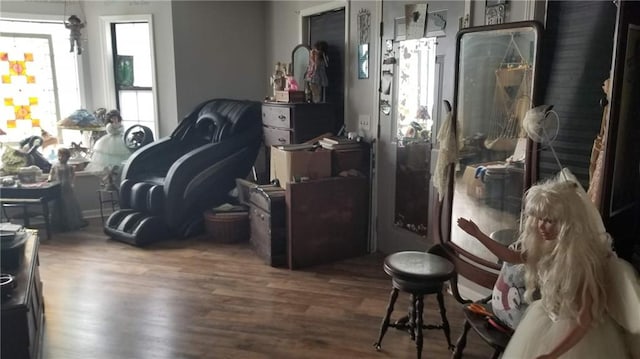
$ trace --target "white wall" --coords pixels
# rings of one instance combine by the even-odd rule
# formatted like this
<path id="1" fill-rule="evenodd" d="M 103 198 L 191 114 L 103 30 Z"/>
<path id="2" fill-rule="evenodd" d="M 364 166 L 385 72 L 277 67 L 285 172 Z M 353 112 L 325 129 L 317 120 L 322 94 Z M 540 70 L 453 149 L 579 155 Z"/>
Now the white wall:
<path id="1" fill-rule="evenodd" d="M 267 95 L 265 91 L 269 73 L 264 70 L 265 48 L 265 3 L 260 1 L 176 1 L 171 4 L 173 17 L 173 45 L 175 52 L 176 97 L 178 113 L 181 119 L 201 102 L 213 98 L 230 98 L 260 100 Z"/>

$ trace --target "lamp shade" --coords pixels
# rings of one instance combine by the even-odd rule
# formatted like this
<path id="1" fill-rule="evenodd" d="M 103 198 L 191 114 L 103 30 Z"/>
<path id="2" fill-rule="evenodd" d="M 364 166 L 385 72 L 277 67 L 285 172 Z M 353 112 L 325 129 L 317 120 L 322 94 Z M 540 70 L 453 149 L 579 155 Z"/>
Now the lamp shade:
<path id="1" fill-rule="evenodd" d="M 105 129 L 104 123 L 103 123 L 87 110 L 85 109 L 80 109 L 75 111 L 70 115 L 64 119 L 57 122 L 57 127 L 63 129 L 85 130 L 90 131 L 104 131 Z"/>

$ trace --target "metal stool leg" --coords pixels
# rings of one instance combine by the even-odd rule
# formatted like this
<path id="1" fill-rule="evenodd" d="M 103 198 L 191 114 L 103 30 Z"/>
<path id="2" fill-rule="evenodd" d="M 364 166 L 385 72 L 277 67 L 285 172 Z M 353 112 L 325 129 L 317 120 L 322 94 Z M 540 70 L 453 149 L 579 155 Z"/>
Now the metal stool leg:
<path id="1" fill-rule="evenodd" d="M 394 308 L 395 303 L 399 294 L 399 290 L 394 287 L 391 292 L 389 302 L 387 307 L 385 316 L 383 319 L 380 330 L 379 337 L 376 343 L 373 344 L 378 352 L 381 348 L 381 342 L 389 326 L 390 318 Z"/>

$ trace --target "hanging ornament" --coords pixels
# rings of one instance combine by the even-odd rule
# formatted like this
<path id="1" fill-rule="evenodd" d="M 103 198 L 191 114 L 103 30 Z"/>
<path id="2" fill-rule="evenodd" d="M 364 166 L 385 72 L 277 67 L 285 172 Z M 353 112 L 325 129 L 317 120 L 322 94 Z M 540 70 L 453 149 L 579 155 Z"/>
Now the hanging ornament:
<path id="1" fill-rule="evenodd" d="M 70 30 L 70 52 L 74 52 L 74 46 L 77 51 L 77 54 L 80 55 L 82 54 L 81 39 L 81 29 L 85 27 L 85 23 L 79 18 L 75 15 L 71 15 L 65 23 L 65 27 Z"/>

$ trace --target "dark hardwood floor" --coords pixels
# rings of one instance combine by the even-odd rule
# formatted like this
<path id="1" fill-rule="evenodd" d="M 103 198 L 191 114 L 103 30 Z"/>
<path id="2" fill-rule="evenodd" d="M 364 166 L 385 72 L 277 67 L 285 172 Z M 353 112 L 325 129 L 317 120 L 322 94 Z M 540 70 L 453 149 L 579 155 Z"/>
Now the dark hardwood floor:
<path id="1" fill-rule="evenodd" d="M 75 232 L 54 234 L 52 241 L 42 240 L 40 248 L 40 266 L 46 310 L 43 358 L 47 359 L 254 358 L 416 358 L 415 347 L 408 334 L 390 328 L 384 339 L 381 353 L 373 347 L 391 288 L 390 281 L 382 269 L 382 255 L 372 255 L 299 271 L 273 268 L 265 264 L 256 256 L 248 243 L 218 244 L 203 238 L 165 242 L 145 248 L 138 248 L 108 239 L 102 232 L 100 221 L 93 220 L 89 227 Z M 442 331 L 425 331 L 423 358 L 450 358 Z M 445 295 L 453 340 L 459 336 L 462 324 L 461 308 L 450 295 Z M 489 358 L 492 350 L 476 336 L 470 333 L 465 358 Z M 431 323 L 439 319 L 435 297 L 425 299 L 425 321 Z M 405 313 L 409 298 L 401 294 L 392 320 Z"/>

